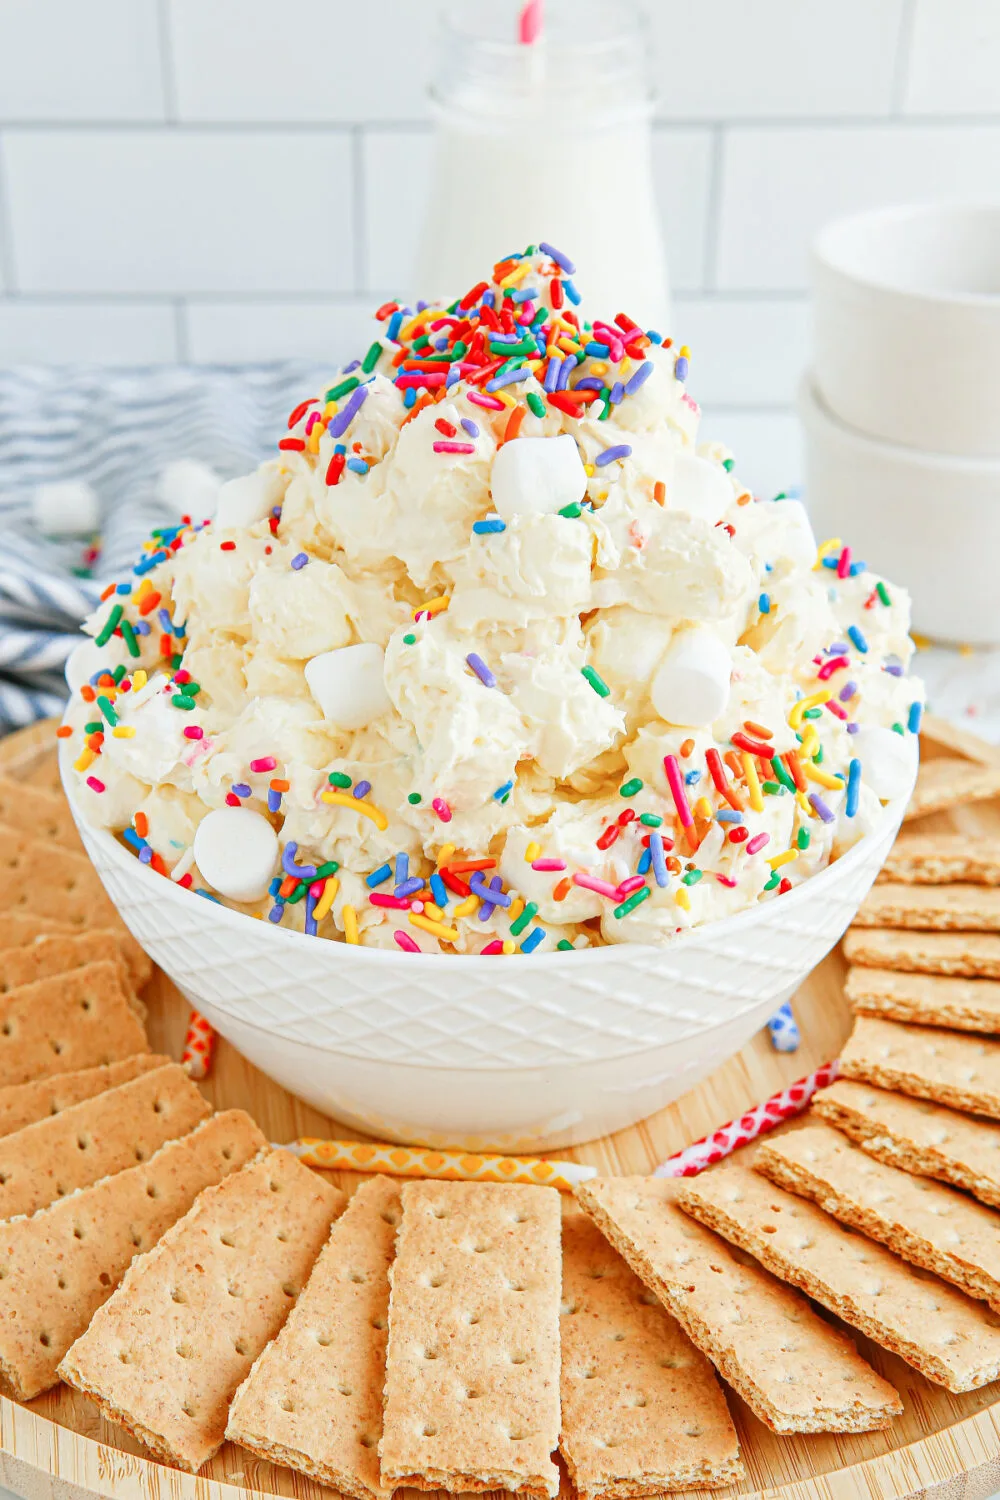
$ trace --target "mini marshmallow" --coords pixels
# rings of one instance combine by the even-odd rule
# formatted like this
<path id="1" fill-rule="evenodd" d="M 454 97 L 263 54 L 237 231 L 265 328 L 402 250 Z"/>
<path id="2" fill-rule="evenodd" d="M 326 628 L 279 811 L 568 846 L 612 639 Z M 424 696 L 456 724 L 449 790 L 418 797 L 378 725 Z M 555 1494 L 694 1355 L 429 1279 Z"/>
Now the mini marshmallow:
<path id="1" fill-rule="evenodd" d="M 651 684 L 651 698 L 658 714 L 670 724 L 703 728 L 710 725 L 725 711 L 729 698 L 732 663 L 729 651 L 713 632 L 703 626 L 697 625 L 676 632 Z"/>
<path id="2" fill-rule="evenodd" d="M 205 881 L 222 896 L 241 903 L 257 902 L 266 895 L 277 864 L 278 854 L 278 837 L 265 816 L 251 809 L 226 806 L 209 812 L 198 825 L 193 844 L 195 861 Z"/>
<path id="3" fill-rule="evenodd" d="M 899 734 L 892 730 L 879 726 L 861 727 L 851 740 L 851 752 L 861 761 L 863 782 L 883 801 L 893 800 L 910 792 L 917 767 L 918 753 L 918 741 L 916 736 Z"/>
<path id="4" fill-rule="evenodd" d="M 185 458 L 166 465 L 159 477 L 157 487 L 157 498 L 176 520 L 188 514 L 195 521 L 206 519 L 214 514 L 222 485 L 221 477 L 209 466 L 195 459 Z"/>
<path id="5" fill-rule="evenodd" d="M 38 485 L 32 497 L 32 513 L 34 522 L 40 532 L 50 537 L 70 537 L 88 535 L 98 530 L 100 522 L 100 509 L 97 494 L 89 484 L 81 480 L 71 480 L 55 483 Z"/>
<path id="6" fill-rule="evenodd" d="M 282 477 L 274 470 L 260 470 L 251 474 L 228 481 L 218 490 L 214 527 L 216 531 L 234 528 L 247 528 L 269 517 L 273 508 L 281 499 L 283 492 Z"/>
<path id="7" fill-rule="evenodd" d="M 566 505 L 580 501 L 586 491 L 587 477 L 574 438 L 567 433 L 554 436 L 519 438 L 503 444 L 494 458 L 491 475 L 491 489 L 494 508 L 504 520 L 512 520 L 516 515 L 556 513 Z"/>
<path id="8" fill-rule="evenodd" d="M 112 635 L 103 647 L 98 647 L 92 638 L 82 639 L 67 659 L 64 670 L 66 682 L 73 695 L 97 673 L 102 670 L 114 671 L 117 666 L 129 664 L 130 656 L 123 638 Z"/>
<path id="9" fill-rule="evenodd" d="M 384 649 L 376 644 L 367 643 L 335 649 L 318 655 L 307 662 L 304 670 L 307 683 L 312 694 L 327 720 L 341 730 L 358 730 L 389 711 L 392 706 L 384 682 Z"/>

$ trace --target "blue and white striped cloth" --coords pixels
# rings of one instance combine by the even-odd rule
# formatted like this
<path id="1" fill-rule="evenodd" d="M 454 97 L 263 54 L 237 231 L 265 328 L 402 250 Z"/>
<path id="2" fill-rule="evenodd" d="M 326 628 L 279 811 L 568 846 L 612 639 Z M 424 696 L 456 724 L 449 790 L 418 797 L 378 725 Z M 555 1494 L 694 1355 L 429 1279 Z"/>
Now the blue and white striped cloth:
<path id="1" fill-rule="evenodd" d="M 288 412 L 335 368 L 333 360 L 325 369 L 300 361 L 238 368 L 171 367 L 124 371 L 97 367 L 0 369 L 0 735 L 60 710 L 65 697 L 63 664 L 77 641 L 78 624 L 92 610 L 106 582 L 127 577 L 150 529 L 171 520 L 156 499 L 157 480 L 166 464 L 183 457 L 200 459 L 226 477 L 248 471 L 274 450 Z M 33 526 L 31 500 L 38 484 L 80 479 L 92 485 L 101 505 L 101 554 L 92 579 L 75 576 L 82 557 L 81 542 L 42 538 Z"/>

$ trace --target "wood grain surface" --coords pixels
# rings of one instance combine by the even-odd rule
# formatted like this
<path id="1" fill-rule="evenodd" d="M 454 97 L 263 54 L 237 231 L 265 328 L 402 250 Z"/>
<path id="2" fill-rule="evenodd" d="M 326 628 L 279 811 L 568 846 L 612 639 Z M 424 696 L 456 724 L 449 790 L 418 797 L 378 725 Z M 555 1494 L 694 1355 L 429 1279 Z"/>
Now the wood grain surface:
<path id="1" fill-rule="evenodd" d="M 888 1431 L 854 1436 L 777 1437 L 765 1429 L 732 1393 L 728 1392 L 748 1477 L 738 1486 L 714 1493 L 726 1500 L 742 1496 L 782 1497 L 786 1500 L 897 1500 L 926 1493 L 936 1500 L 982 1500 L 1000 1490 L 1000 1383 L 960 1397 L 930 1384 L 902 1361 L 854 1335 L 864 1356 L 902 1392 L 906 1410 Z M 24 1407 L 0 1398 L 0 1481 L 28 1500 L 79 1500 L 99 1494 L 113 1500 L 239 1500 L 248 1495 L 317 1500 L 333 1494 L 305 1477 L 254 1458 L 228 1443 L 196 1479 L 151 1462 L 124 1432 L 102 1420 L 93 1404 L 62 1386 Z M 843 960 L 834 952 L 812 974 L 794 1001 L 803 1039 L 797 1054 L 776 1054 L 764 1032 L 681 1100 L 629 1130 L 558 1154 L 593 1164 L 604 1174 L 645 1173 L 665 1157 L 836 1054 L 852 1025 L 842 992 Z M 274 1143 L 301 1135 L 326 1136 L 350 1133 L 272 1083 L 219 1038 L 211 1076 L 200 1086 L 213 1105 L 248 1109 Z M 165 976 L 157 972 L 143 996 L 149 1007 L 149 1034 L 154 1050 L 179 1058 L 186 1025 L 187 1005 Z M 46 784 L 53 741 L 51 725 L 37 726 L 0 743 L 0 760 L 6 772 Z M 929 717 L 922 739 L 924 757 L 961 754 L 981 762 L 1000 761 L 1000 752 Z M 1000 801 L 961 808 L 923 820 L 919 829 L 1000 834 Z M 351 1192 L 362 1179 L 353 1174 L 329 1173 L 330 1179 Z"/>

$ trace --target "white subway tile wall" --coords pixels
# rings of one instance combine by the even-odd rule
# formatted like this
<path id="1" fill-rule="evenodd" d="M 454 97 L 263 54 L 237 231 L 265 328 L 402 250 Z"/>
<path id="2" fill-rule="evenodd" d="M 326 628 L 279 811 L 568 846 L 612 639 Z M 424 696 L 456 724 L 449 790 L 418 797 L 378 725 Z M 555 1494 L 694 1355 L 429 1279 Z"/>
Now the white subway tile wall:
<path id="1" fill-rule="evenodd" d="M 374 302 L 408 284 L 429 171 L 431 123 L 425 101 L 437 0 L 47 0 L 3 0 L 0 4 L 0 362 L 234 362 L 300 355 L 342 361 L 366 338 Z M 741 470 L 761 492 L 795 483 L 802 472 L 793 394 L 808 356 L 807 247 L 817 227 L 830 217 L 881 203 L 939 197 L 1000 199 L 1000 0 L 648 0 L 658 96 L 653 169 L 670 258 L 677 336 L 692 345 L 692 387 L 705 409 L 705 435 L 724 437 L 737 452 Z"/>

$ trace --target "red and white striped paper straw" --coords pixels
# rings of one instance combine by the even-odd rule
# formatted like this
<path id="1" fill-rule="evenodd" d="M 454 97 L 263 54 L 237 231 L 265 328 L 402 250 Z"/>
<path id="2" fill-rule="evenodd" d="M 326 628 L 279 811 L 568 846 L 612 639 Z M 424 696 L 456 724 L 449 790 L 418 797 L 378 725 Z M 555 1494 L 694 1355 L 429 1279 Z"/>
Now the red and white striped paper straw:
<path id="1" fill-rule="evenodd" d="M 710 1135 L 688 1146 L 655 1168 L 654 1175 L 661 1177 L 682 1177 L 693 1176 L 728 1156 L 738 1148 L 751 1142 L 786 1120 L 791 1119 L 805 1110 L 816 1092 L 832 1083 L 839 1074 L 839 1060 L 835 1059 L 775 1094 L 740 1117 L 723 1125 Z"/>

